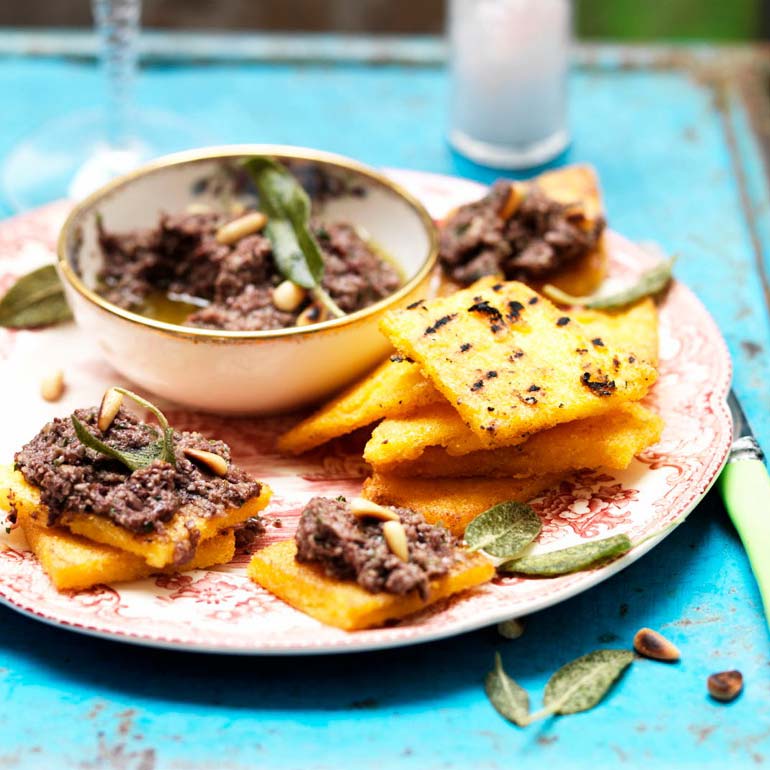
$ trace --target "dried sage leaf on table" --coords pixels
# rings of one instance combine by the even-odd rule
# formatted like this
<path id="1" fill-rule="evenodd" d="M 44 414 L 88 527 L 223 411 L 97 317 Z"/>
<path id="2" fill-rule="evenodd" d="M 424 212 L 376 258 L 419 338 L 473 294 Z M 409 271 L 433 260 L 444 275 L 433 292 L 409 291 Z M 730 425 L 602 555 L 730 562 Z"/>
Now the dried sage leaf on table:
<path id="1" fill-rule="evenodd" d="M 597 564 L 617 557 L 627 552 L 632 548 L 632 543 L 626 534 L 619 534 L 601 540 L 591 541 L 549 552 L 529 555 L 508 561 L 498 567 L 499 571 L 535 576 L 550 577 L 567 574 L 589 568 Z"/>
<path id="2" fill-rule="evenodd" d="M 0 326 L 15 328 L 34 328 L 57 323 L 71 319 L 72 315 L 65 298 L 64 291 L 54 265 L 46 265 L 23 276 L 16 281 L 0 300 Z"/>
<path id="3" fill-rule="evenodd" d="M 591 709 L 603 699 L 613 684 L 633 661 L 633 651 L 606 649 L 592 652 L 565 665 L 552 675 L 545 687 L 543 708 L 533 713 L 529 713 L 529 697 L 525 690 L 506 674 L 502 667 L 500 656 L 496 653 L 494 669 L 485 677 L 485 691 L 494 708 L 505 718 L 522 727 L 555 714 L 565 715 L 577 713 Z"/>
<path id="4" fill-rule="evenodd" d="M 153 413 L 158 420 L 161 430 L 157 440 L 142 448 L 133 449 L 129 448 L 118 449 L 107 444 L 89 432 L 85 425 L 76 417 L 72 415 L 71 420 L 78 439 L 86 446 L 125 465 L 129 470 L 134 471 L 149 466 L 156 460 L 160 460 L 176 466 L 176 459 L 173 443 L 173 430 L 169 425 L 165 415 L 149 401 L 124 388 L 114 387 L 113 390 L 130 398 Z"/>
<path id="5" fill-rule="evenodd" d="M 554 673 L 545 686 L 543 714 L 573 714 L 588 710 L 598 704 L 604 697 L 612 685 L 632 662 L 634 658 L 633 651 L 605 649 L 596 651 L 583 656 L 567 664 Z"/>
<path id="6" fill-rule="evenodd" d="M 665 289 L 671 280 L 675 256 L 662 261 L 657 265 L 644 273 L 639 277 L 636 283 L 615 293 L 605 295 L 599 294 L 581 297 L 571 295 L 550 284 L 546 284 L 543 288 L 543 293 L 551 300 L 564 305 L 582 306 L 593 309 L 610 310 L 622 308 L 648 296 L 655 296 Z"/>
<path id="7" fill-rule="evenodd" d="M 487 674 L 485 680 L 485 691 L 494 708 L 505 718 L 522 727 L 528 725 L 529 711 L 529 696 L 525 690 L 506 674 L 502 666 L 500 654 L 495 653 L 495 668 Z"/>
<path id="8" fill-rule="evenodd" d="M 502 559 L 509 559 L 517 555 L 535 539 L 541 530 L 541 521 L 531 506 L 517 502 L 505 502 L 494 506 L 476 517 L 468 524 L 464 536 L 467 545 L 472 551 L 482 550 L 491 556 Z"/>

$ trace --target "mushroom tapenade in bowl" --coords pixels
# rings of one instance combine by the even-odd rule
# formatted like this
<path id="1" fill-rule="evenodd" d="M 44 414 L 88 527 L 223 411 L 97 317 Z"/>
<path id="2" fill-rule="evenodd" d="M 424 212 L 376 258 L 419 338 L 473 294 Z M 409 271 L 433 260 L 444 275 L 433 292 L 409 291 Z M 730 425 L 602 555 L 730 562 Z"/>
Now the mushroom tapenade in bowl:
<path id="1" fill-rule="evenodd" d="M 387 355 L 388 344 L 377 328 L 381 313 L 424 296 L 437 256 L 437 235 L 429 214 L 413 197 L 376 171 L 344 157 L 300 148 L 260 145 L 242 145 L 193 151 L 162 158 L 112 182 L 76 206 L 63 227 L 58 248 L 59 268 L 75 318 L 115 368 L 145 388 L 185 405 L 209 411 L 236 413 L 265 413 L 289 410 L 321 399 L 351 381 Z"/>

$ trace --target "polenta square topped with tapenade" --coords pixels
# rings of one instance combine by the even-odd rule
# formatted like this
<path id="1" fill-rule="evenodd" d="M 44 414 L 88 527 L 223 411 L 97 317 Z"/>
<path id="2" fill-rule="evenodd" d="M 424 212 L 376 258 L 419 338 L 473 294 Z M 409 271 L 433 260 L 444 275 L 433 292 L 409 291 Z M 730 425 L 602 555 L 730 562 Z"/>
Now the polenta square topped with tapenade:
<path id="1" fill-rule="evenodd" d="M 518 282 L 499 282 L 490 286 L 472 287 L 441 298 L 417 302 L 407 308 L 387 313 L 380 326 L 401 354 L 411 357 L 487 447 L 516 444 L 523 436 L 561 423 L 606 413 L 624 402 L 642 399 L 657 377 L 654 368 L 626 351 L 611 350 L 600 337 L 589 338 L 578 322 L 527 286 Z"/>
<path id="2" fill-rule="evenodd" d="M 57 418 L 43 427 L 15 456 L 15 470 L 7 469 L 0 473 L 0 500 L 20 515 L 25 531 L 33 525 L 50 529 L 46 544 L 73 555 L 72 543 L 65 537 L 56 537 L 62 530 L 84 539 L 76 544 L 84 554 L 88 543 L 96 543 L 139 558 L 149 568 L 184 567 L 200 561 L 199 546 L 252 519 L 269 502 L 270 490 L 231 461 L 229 447 L 221 441 L 211 440 L 198 433 L 173 431 L 158 408 L 126 390 L 115 388 L 108 390 L 100 406 L 77 410 L 67 418 Z M 155 414 L 159 426 L 138 419 L 122 405 L 123 395 L 127 395 Z M 113 559 L 112 551 L 98 551 L 99 558 Z M 86 575 L 77 585 L 89 583 Z"/>
<path id="3" fill-rule="evenodd" d="M 385 507 L 360 498 L 352 500 L 313 497 L 302 512 L 294 540 L 284 540 L 257 551 L 247 568 L 251 579 L 291 605 L 325 623 L 349 630 L 374 627 L 405 617 L 441 600 L 489 581 L 494 575 L 494 566 L 484 555 L 463 549 L 444 526 L 428 524 L 422 515 L 406 508 Z"/>

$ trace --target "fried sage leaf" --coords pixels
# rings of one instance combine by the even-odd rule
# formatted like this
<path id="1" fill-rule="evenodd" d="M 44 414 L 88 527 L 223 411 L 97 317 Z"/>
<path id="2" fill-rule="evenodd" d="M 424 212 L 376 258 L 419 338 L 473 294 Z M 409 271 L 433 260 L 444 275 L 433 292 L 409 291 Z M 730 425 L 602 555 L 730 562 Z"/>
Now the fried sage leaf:
<path id="1" fill-rule="evenodd" d="M 614 683 L 632 662 L 634 658 L 633 652 L 629 650 L 604 649 L 587 654 L 567 664 L 555 672 L 546 685 L 544 695 L 544 713 L 557 714 L 573 714 L 591 709 L 601 701 Z"/>
<path id="2" fill-rule="evenodd" d="M 321 287 L 324 270 L 324 259 L 319 245 L 309 226 L 311 206 L 308 195 L 290 171 L 270 157 L 254 156 L 245 162 L 245 167 L 251 175 L 259 195 L 261 209 L 269 217 L 264 231 L 272 245 L 276 267 L 283 277 L 308 290 L 335 316 L 345 315 Z"/>
<path id="3" fill-rule="evenodd" d="M 491 556 L 501 559 L 510 559 L 518 554 L 536 538 L 541 529 L 541 521 L 531 506 L 523 503 L 509 501 L 498 504 L 477 516 L 467 526 L 464 535 L 467 546 L 473 551 L 482 550 Z"/>
<path id="4" fill-rule="evenodd" d="M 504 672 L 499 654 L 495 658 L 495 668 L 485 677 L 485 691 L 491 703 L 500 714 L 520 727 L 525 727 L 536 721 L 557 714 L 565 715 L 577 713 L 591 709 L 603 699 L 613 684 L 633 661 L 633 651 L 605 649 L 592 652 L 565 665 L 553 674 L 546 685 L 543 708 L 530 714 L 528 693 Z"/>
<path id="5" fill-rule="evenodd" d="M 533 576 L 551 577 L 575 572 L 592 567 L 599 563 L 618 557 L 631 549 L 633 545 L 627 535 L 620 534 L 599 540 L 587 542 L 557 550 L 540 554 L 534 554 L 507 561 L 498 567 L 500 571 Z"/>
<path id="6" fill-rule="evenodd" d="M 579 297 L 571 295 L 550 284 L 546 284 L 543 288 L 543 293 L 555 302 L 565 305 L 582 306 L 593 309 L 611 310 L 622 308 L 648 296 L 655 296 L 665 289 L 671 280 L 675 256 L 663 261 L 641 275 L 636 283 L 615 293 L 605 295 L 599 294 Z"/>
<path id="7" fill-rule="evenodd" d="M 152 442 L 145 447 L 133 449 L 126 448 L 120 449 L 109 445 L 92 434 L 78 418 L 72 415 L 71 420 L 78 439 L 86 446 L 106 456 L 123 463 L 129 470 L 134 471 L 148 466 L 157 459 L 176 466 L 176 460 L 173 443 L 173 431 L 162 412 L 150 402 L 127 389 L 116 387 L 113 390 L 130 398 L 153 413 L 159 422 L 161 430 L 158 434 L 156 430 L 157 440 Z"/>
<path id="8" fill-rule="evenodd" d="M 15 328 L 34 328 L 66 321 L 72 318 L 59 277 L 54 265 L 46 265 L 23 276 L 16 281 L 0 300 L 0 326 Z"/>
<path id="9" fill-rule="evenodd" d="M 493 707 L 505 718 L 522 727 L 528 725 L 529 711 L 529 696 L 525 690 L 506 674 L 502 666 L 500 654 L 496 652 L 494 669 L 485 676 L 485 691 Z"/>

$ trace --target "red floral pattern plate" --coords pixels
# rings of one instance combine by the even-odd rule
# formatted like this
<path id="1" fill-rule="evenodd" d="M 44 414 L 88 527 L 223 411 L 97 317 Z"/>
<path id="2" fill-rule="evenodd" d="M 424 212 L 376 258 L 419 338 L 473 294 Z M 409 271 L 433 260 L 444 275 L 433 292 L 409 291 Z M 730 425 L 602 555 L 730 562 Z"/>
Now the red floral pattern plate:
<path id="1" fill-rule="evenodd" d="M 505 578 L 431 608 L 396 625 L 382 629 L 349 633 L 325 626 L 294 610 L 248 580 L 245 573 L 247 555 L 219 568 L 61 594 L 52 588 L 18 530 L 0 536 L 0 602 L 44 621 L 94 635 L 160 647 L 247 654 L 324 653 L 385 648 L 446 637 L 548 607 L 599 583 L 642 556 L 668 533 L 701 500 L 725 462 L 731 439 L 731 422 L 725 403 L 732 370 L 727 348 L 712 318 L 688 289 L 676 282 L 667 294 L 660 313 L 660 377 L 648 399 L 666 419 L 662 440 L 637 458 L 626 472 L 583 471 L 533 502 L 545 525 L 539 542 L 549 549 L 622 532 L 643 543 L 619 560 L 599 569 L 551 579 Z M 0 462 L 10 462 L 14 451 L 52 417 L 98 401 L 105 387 L 120 380 L 73 324 L 42 331 L 0 332 L 0 374 L 3 384 L 3 430 L 0 434 Z M 291 418 L 235 419 L 190 412 L 163 404 L 171 423 L 181 429 L 195 429 L 229 442 L 236 460 L 273 487 L 274 497 L 265 514 L 268 530 L 261 544 L 290 537 L 303 504 L 311 495 L 357 494 L 366 470 L 359 456 L 338 449 L 319 460 L 286 460 L 273 452 L 274 437 L 291 423 Z M 18 275 L 50 259 L 67 204 L 58 204 L 0 223 L 0 292 Z M 460 203 L 478 197 L 484 188 L 466 180 L 408 171 L 392 171 L 392 175 L 422 199 L 436 218 Z M 649 253 L 612 232 L 608 236 L 612 276 L 629 279 L 655 262 Z M 63 400 L 48 405 L 38 396 L 40 378 L 57 366 L 63 368 L 68 386 Z"/>

